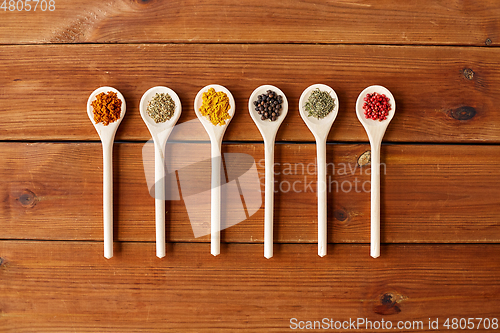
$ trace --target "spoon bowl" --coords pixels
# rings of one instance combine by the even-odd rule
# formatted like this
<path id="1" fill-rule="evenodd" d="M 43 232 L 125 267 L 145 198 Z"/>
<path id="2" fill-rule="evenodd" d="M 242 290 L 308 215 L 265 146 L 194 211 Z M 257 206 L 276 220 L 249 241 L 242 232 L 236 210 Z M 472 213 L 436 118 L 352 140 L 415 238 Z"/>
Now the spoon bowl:
<path id="1" fill-rule="evenodd" d="M 165 131 L 170 130 L 174 127 L 181 115 L 182 107 L 180 99 L 176 93 L 171 89 L 167 87 L 161 86 L 157 86 L 150 89 L 144 93 L 141 99 L 139 108 L 140 110 L 141 116 L 151 133 L 151 134 L 155 133 L 157 135 Z M 157 123 L 147 114 L 147 110 L 148 104 L 158 92 L 158 94 L 164 93 L 165 94 L 169 94 L 175 104 L 174 114 L 170 119 L 163 122 Z"/>
<path id="2" fill-rule="evenodd" d="M 212 171 L 211 180 L 211 254 L 215 256 L 220 254 L 221 205 L 221 155 L 222 139 L 227 127 L 234 116 L 235 112 L 235 102 L 232 94 L 228 89 L 220 85 L 212 84 L 201 89 L 196 96 L 194 103 L 195 112 L 198 118 L 204 127 L 211 140 L 211 167 Z M 214 88 L 216 92 L 223 91 L 229 99 L 230 107 L 228 111 L 230 118 L 226 120 L 224 125 L 215 125 L 203 115 L 199 111 L 203 101 L 203 93 L 208 91 L 210 88 Z"/>
<path id="3" fill-rule="evenodd" d="M 122 94 L 115 88 L 105 86 L 97 89 L 91 93 L 87 103 L 87 113 L 101 140 L 103 149 L 103 208 L 104 242 L 104 256 L 108 259 L 113 256 L 113 188 L 112 161 L 113 143 L 117 129 L 124 117 L 126 110 L 126 103 Z M 103 123 L 95 123 L 92 104 L 98 94 L 112 92 L 116 93 L 122 103 L 120 117 L 116 121 L 105 126 Z"/>
<path id="4" fill-rule="evenodd" d="M 326 85 L 322 84 L 314 84 L 305 89 L 301 96 L 299 100 L 299 111 L 302 118 L 316 139 L 316 140 L 326 138 L 338 114 L 339 104 L 337 95 L 335 91 L 330 87 Z M 333 110 L 325 117 L 321 119 L 312 116 L 308 116 L 308 113 L 305 109 L 305 104 L 308 100 L 312 92 L 317 89 L 328 92 L 334 100 L 335 104 Z"/>
<path id="5" fill-rule="evenodd" d="M 250 115 L 258 128 L 264 140 L 265 152 L 265 210 L 264 233 L 264 256 L 268 259 L 273 256 L 273 239 L 274 183 L 274 154 L 275 138 L 278 130 L 281 124 L 284 120 L 288 112 L 288 102 L 285 94 L 277 87 L 270 85 L 263 85 L 254 90 L 249 99 L 248 107 Z M 270 89 L 283 97 L 282 106 L 280 114 L 276 120 L 272 121 L 268 119 L 262 121 L 261 117 L 255 109 L 254 102 L 257 101 L 259 95 L 264 94 Z"/>
<path id="6" fill-rule="evenodd" d="M 87 103 L 87 110 L 88 116 L 95 128 L 98 134 L 101 139 L 107 139 L 110 137 L 114 138 L 117 129 L 124 117 L 126 110 L 126 103 L 124 98 L 122 94 L 116 89 L 112 87 L 107 86 L 103 86 L 93 91 L 89 97 Z M 93 108 L 91 104 L 95 100 L 97 95 L 104 92 L 105 93 L 111 92 L 111 91 L 116 93 L 118 98 L 122 101 L 120 118 L 113 122 L 105 126 L 103 123 L 96 123 L 94 119 Z"/>
<path id="7" fill-rule="evenodd" d="M 288 112 L 288 102 L 285 94 L 278 88 L 274 86 L 270 85 L 262 85 L 254 90 L 251 95 L 249 99 L 249 109 L 251 117 L 255 123 L 264 139 L 265 140 L 275 139 L 275 136 L 280 126 L 284 120 Z M 267 120 L 262 120 L 260 115 L 255 111 L 255 107 L 253 102 L 256 101 L 258 96 L 267 92 L 267 90 L 272 90 L 283 96 L 282 108 L 279 116 L 275 121 Z"/>
<path id="8" fill-rule="evenodd" d="M 316 141 L 317 155 L 317 161 L 318 179 L 317 183 L 318 205 L 318 254 L 321 258 L 327 254 L 327 203 L 326 180 L 326 141 L 332 125 L 338 115 L 339 103 L 336 92 L 329 86 L 322 84 L 314 84 L 304 90 L 299 100 L 299 111 L 302 118 L 305 123 L 314 136 Z M 308 100 L 312 93 L 316 89 L 328 92 L 334 100 L 334 108 L 328 115 L 321 119 L 309 115 L 305 108 L 305 104 Z"/>
<path id="9" fill-rule="evenodd" d="M 177 94 L 170 88 L 162 86 L 157 86 L 150 89 L 144 93 L 141 99 L 139 107 L 142 118 L 151 133 L 155 147 L 155 195 L 156 251 L 156 255 L 160 258 L 164 257 L 166 252 L 165 245 L 165 194 L 164 179 L 165 175 L 164 160 L 164 156 L 165 146 L 169 136 L 180 116 L 182 111 L 182 107 L 181 102 Z M 175 104 L 174 113 L 170 119 L 163 122 L 157 123 L 148 115 L 147 111 L 148 105 L 155 95 L 162 93 L 167 94 L 171 97 Z"/>
<path id="10" fill-rule="evenodd" d="M 380 155 L 382 139 L 389 124 L 395 115 L 396 107 L 395 99 L 392 94 L 387 88 L 378 85 L 374 85 L 363 90 L 358 97 L 356 104 L 356 113 L 359 120 L 362 124 L 366 131 L 370 142 L 371 150 L 371 245 L 370 252 L 372 257 L 376 258 L 380 256 Z M 365 118 L 363 107 L 364 103 L 364 97 L 368 94 L 375 92 L 382 94 L 388 97 L 391 108 L 386 119 L 381 121 L 370 119 Z"/>
<path id="11" fill-rule="evenodd" d="M 229 123 L 232 119 L 234 115 L 235 111 L 235 103 L 234 98 L 230 91 L 226 87 L 219 85 L 215 84 L 211 84 L 206 86 L 200 90 L 197 94 L 195 98 L 194 105 L 196 115 L 204 127 L 211 140 L 212 138 L 221 140 L 226 130 Z M 210 122 L 206 117 L 201 114 L 199 110 L 202 105 L 202 99 L 203 93 L 208 91 L 210 88 L 214 88 L 216 92 L 221 91 L 225 93 L 229 97 L 230 108 L 228 111 L 230 118 L 226 121 L 225 125 L 215 125 Z"/>
<path id="12" fill-rule="evenodd" d="M 386 88 L 382 86 L 378 85 L 374 85 L 366 88 L 361 92 L 357 99 L 356 106 L 356 112 L 358 119 L 361 123 L 367 132 L 370 142 L 372 138 L 375 139 L 382 138 L 390 122 L 394 116 L 396 109 L 396 105 L 395 100 L 391 92 Z M 375 120 L 371 119 L 367 119 L 364 114 L 363 106 L 364 104 L 364 98 L 367 94 L 371 94 L 375 92 L 379 94 L 385 94 L 385 96 L 389 98 L 389 102 L 391 105 L 391 109 L 386 119 L 382 121 Z"/>

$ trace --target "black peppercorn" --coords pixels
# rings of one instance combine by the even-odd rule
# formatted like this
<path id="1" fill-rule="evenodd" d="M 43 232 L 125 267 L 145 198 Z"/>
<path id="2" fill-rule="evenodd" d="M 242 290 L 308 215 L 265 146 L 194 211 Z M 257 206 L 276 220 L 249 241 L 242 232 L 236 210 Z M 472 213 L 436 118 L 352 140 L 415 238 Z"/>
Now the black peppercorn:
<path id="1" fill-rule="evenodd" d="M 280 114 L 279 110 L 282 108 L 283 97 L 275 92 L 271 90 L 267 90 L 267 92 L 258 96 L 254 104 L 256 106 L 255 111 L 257 111 L 260 116 L 261 114 L 261 120 L 265 120 L 267 119 L 271 121 L 275 121 Z"/>

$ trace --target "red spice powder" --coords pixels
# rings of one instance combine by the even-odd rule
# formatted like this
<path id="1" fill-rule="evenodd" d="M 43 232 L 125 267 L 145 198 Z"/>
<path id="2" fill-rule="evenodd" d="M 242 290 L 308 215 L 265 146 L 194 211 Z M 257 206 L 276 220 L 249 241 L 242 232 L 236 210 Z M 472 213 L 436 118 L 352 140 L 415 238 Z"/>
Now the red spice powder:
<path id="1" fill-rule="evenodd" d="M 95 100 L 91 103 L 93 108 L 93 112 L 94 118 L 95 123 L 102 123 L 106 126 L 110 123 L 114 122 L 120 118 L 122 101 L 118 97 L 116 93 L 111 91 L 106 94 L 104 92 L 97 95 Z"/>

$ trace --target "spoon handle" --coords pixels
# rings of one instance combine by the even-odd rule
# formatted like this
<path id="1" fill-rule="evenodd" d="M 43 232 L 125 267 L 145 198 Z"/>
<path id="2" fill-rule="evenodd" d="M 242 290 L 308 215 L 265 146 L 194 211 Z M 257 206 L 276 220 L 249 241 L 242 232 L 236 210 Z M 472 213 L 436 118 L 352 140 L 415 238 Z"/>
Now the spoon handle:
<path id="1" fill-rule="evenodd" d="M 318 207 L 318 254 L 321 258 L 327 254 L 327 202 L 326 179 L 326 138 L 322 139 L 316 141 L 317 155 L 317 162 L 318 174 L 317 185 Z"/>
<path id="2" fill-rule="evenodd" d="M 373 258 L 376 258 L 380 256 L 380 159 L 381 141 L 377 140 L 371 142 L 371 246 L 370 253 Z"/>
<path id="3" fill-rule="evenodd" d="M 158 258 L 162 258 L 166 255 L 165 242 L 165 194 L 164 175 L 165 177 L 164 161 L 161 146 L 156 140 L 154 144 L 155 148 L 155 193 L 156 237 L 156 254 Z"/>
<path id="4" fill-rule="evenodd" d="M 264 256 L 268 259 L 273 257 L 273 223 L 274 201 L 274 155 L 275 139 L 265 140 L 264 144 L 265 146 L 265 204 L 264 239 Z"/>
<path id="5" fill-rule="evenodd" d="M 105 140 L 102 142 L 103 156 L 103 217 L 104 239 L 104 257 L 108 259 L 113 258 L 113 169 L 112 162 L 113 140 Z"/>
<path id="6" fill-rule="evenodd" d="M 221 190 L 220 186 L 221 162 L 221 141 L 212 140 L 211 145 L 212 174 L 211 183 L 211 254 L 215 256 L 220 255 L 220 231 L 221 223 L 220 219 L 221 209 Z"/>

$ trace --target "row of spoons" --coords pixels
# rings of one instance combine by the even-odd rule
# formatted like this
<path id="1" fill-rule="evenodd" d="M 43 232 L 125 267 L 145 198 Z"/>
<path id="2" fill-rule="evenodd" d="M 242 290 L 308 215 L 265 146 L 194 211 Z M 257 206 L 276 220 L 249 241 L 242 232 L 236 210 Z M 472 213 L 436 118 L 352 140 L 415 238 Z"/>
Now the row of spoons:
<path id="1" fill-rule="evenodd" d="M 165 257 L 165 223 L 164 178 L 165 174 L 164 163 L 164 152 L 167 140 L 182 112 L 181 101 L 174 91 L 167 87 L 159 86 L 150 89 L 142 96 L 139 107 L 141 115 L 151 134 L 155 148 L 155 197 L 156 253 L 159 258 Z M 231 92 L 222 85 L 207 85 L 199 91 L 194 102 L 195 113 L 211 139 L 211 254 L 217 256 L 220 252 L 221 206 L 221 182 L 220 178 L 222 138 L 230 121 L 235 115 L 235 103 Z M 326 180 L 326 142 L 328 134 L 338 114 L 339 104 L 337 95 L 331 87 L 323 84 L 315 84 L 304 90 L 299 101 L 299 111 L 302 118 L 314 136 L 316 141 L 318 178 L 317 183 L 318 209 L 318 255 L 322 257 L 327 254 L 327 203 Z M 117 89 L 110 87 L 100 87 L 90 95 L 87 105 L 87 112 L 102 142 L 103 150 L 103 212 L 104 234 L 104 256 L 109 259 L 113 256 L 113 200 L 112 149 L 116 131 L 126 112 L 126 105 L 124 97 Z M 371 256 L 375 258 L 380 255 L 380 151 L 382 139 L 388 125 L 395 113 L 396 107 L 393 95 L 384 87 L 376 85 L 365 88 L 359 95 L 356 104 L 356 114 L 366 131 L 371 145 Z M 270 259 L 273 255 L 274 175 L 274 150 L 276 134 L 288 112 L 288 102 L 285 94 L 277 87 L 270 85 L 263 85 L 254 90 L 249 99 L 248 108 L 251 116 L 263 137 L 265 149 L 265 201 L 264 234 L 264 256 Z M 228 111 L 230 117 L 224 125 L 214 125 L 199 112 L 202 102 L 202 94 L 211 88 L 223 92 L 228 96 L 230 107 Z M 118 120 L 105 126 L 94 121 L 92 103 L 98 94 L 114 91 L 122 102 L 122 111 Z M 275 121 L 263 120 L 254 109 L 254 103 L 259 95 L 263 94 L 268 90 L 275 91 L 283 97 L 281 114 Z M 331 94 L 335 102 L 334 109 L 325 117 L 321 119 L 309 117 L 304 105 L 313 91 L 318 88 Z M 365 118 L 363 107 L 364 97 L 374 92 L 387 95 L 392 108 L 386 120 L 380 121 Z M 147 105 L 157 93 L 169 94 L 175 103 L 174 115 L 164 123 L 156 123 L 147 113 Z"/>

